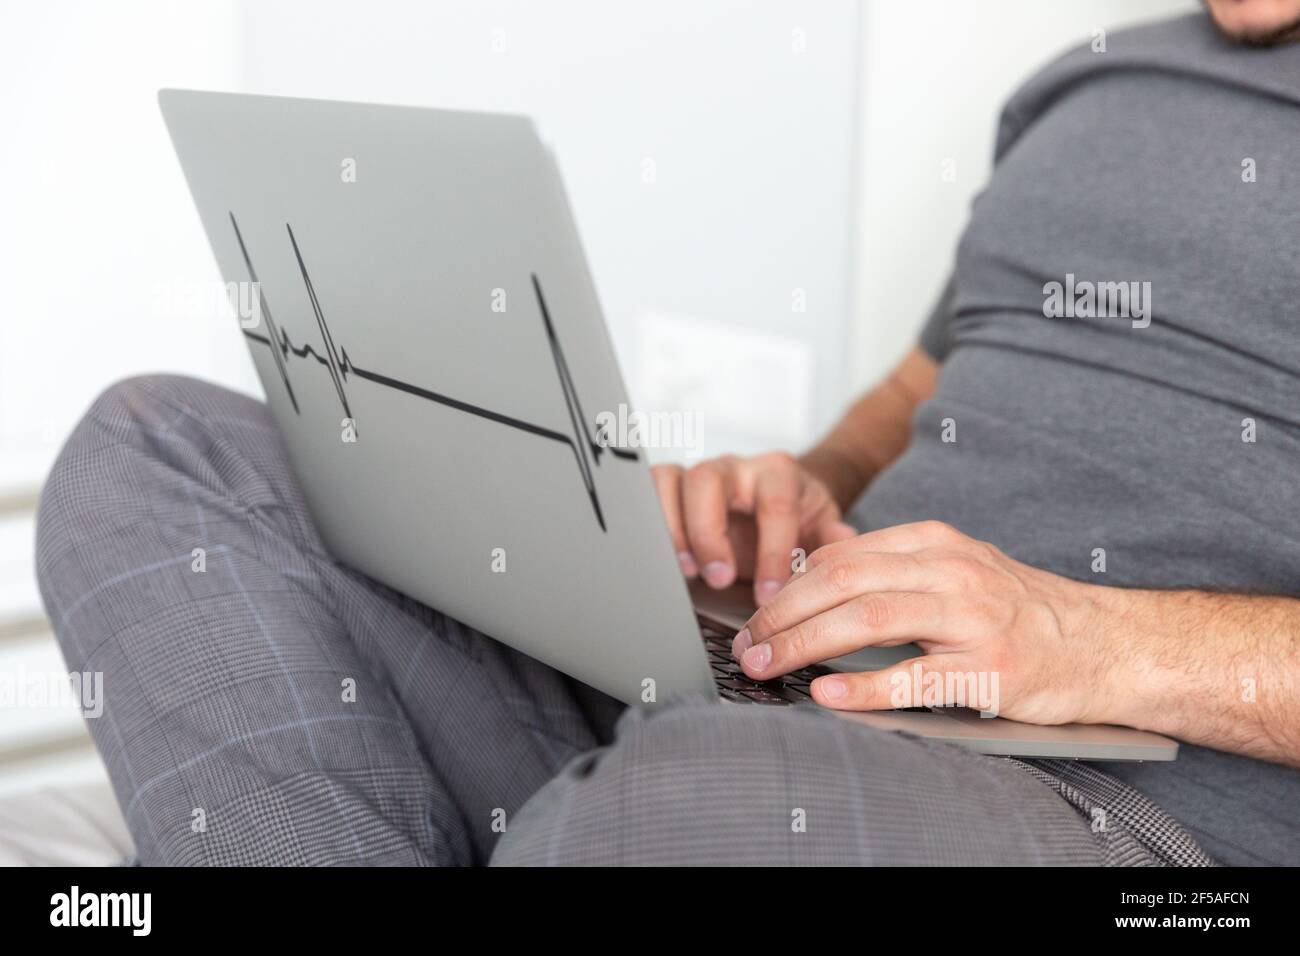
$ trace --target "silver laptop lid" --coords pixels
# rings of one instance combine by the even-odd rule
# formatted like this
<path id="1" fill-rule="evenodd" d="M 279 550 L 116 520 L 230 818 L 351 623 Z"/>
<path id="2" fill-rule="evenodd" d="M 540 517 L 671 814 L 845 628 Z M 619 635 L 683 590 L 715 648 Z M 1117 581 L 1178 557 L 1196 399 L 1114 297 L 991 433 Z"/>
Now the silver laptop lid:
<path id="1" fill-rule="evenodd" d="M 529 120 L 519 117 L 270 97 L 163 90 L 158 99 L 224 281 L 259 284 L 243 333 L 315 522 L 332 553 L 355 568 L 628 703 L 658 701 L 683 692 L 715 693 L 692 612 L 642 451 L 600 447 L 595 422 L 628 402 L 559 175 Z"/>

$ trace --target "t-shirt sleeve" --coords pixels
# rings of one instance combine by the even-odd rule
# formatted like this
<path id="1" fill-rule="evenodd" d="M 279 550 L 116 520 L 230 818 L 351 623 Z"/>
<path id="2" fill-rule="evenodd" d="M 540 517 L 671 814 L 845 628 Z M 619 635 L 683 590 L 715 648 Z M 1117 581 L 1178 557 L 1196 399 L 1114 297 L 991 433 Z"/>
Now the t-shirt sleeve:
<path id="1" fill-rule="evenodd" d="M 919 344 L 923 351 L 937 362 L 941 363 L 946 357 L 950 348 L 950 322 L 955 290 L 953 277 L 949 276 L 936 303 L 921 330 Z"/>

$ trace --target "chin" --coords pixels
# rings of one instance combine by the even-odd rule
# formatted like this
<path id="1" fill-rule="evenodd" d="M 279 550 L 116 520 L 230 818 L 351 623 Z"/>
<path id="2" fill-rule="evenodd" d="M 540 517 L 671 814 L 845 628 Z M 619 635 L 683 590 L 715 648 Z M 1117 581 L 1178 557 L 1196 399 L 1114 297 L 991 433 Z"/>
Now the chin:
<path id="1" fill-rule="evenodd" d="M 1253 45 L 1271 45 L 1300 39 L 1300 0 L 1205 0 L 1211 18 L 1222 33 L 1234 40 Z"/>

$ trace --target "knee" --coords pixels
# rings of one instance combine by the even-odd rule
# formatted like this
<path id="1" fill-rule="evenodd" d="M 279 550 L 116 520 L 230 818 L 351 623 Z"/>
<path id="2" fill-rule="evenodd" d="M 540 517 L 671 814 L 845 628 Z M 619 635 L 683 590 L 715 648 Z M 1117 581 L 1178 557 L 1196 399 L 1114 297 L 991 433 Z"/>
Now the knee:
<path id="1" fill-rule="evenodd" d="M 171 497 L 185 482 L 219 483 L 219 473 L 232 455 L 213 450 L 230 443 L 218 423 L 240 415 L 258 425 L 264 412 L 258 403 L 210 384 L 178 375 L 152 375 L 127 378 L 108 387 L 96 398 L 66 440 L 43 484 L 37 510 L 36 535 L 37 578 L 48 607 L 52 580 L 85 563 L 76 556 L 85 550 L 112 551 L 115 534 L 144 522 L 157 519 L 158 496 Z"/>
<path id="2" fill-rule="evenodd" d="M 138 478 L 131 463 L 144 461 L 189 472 L 204 457 L 218 444 L 243 445 L 250 428 L 264 433 L 272 430 L 264 405 L 246 396 L 237 394 L 216 385 L 181 375 L 158 374 L 126 378 L 109 386 L 93 402 L 67 438 L 44 484 L 41 509 L 49 515 L 78 504 L 91 505 L 96 492 L 129 481 L 138 495 Z"/>
<path id="3" fill-rule="evenodd" d="M 84 483 L 79 471 L 86 458 L 100 454 L 107 448 L 117 446 L 145 447 L 155 442 L 160 432 L 175 424 L 179 416 L 194 414 L 203 390 L 217 387 L 180 375 L 156 374 L 130 377 L 113 383 L 96 397 L 67 437 L 46 481 L 45 494 L 58 493 L 74 475 Z"/>
<path id="4" fill-rule="evenodd" d="M 230 394 L 218 386 L 186 376 L 174 374 L 151 374 L 125 378 L 110 385 L 96 398 L 70 436 L 65 448 L 74 448 L 83 443 L 132 442 L 174 425 L 181 416 L 201 422 L 213 396 L 221 396 L 224 401 Z"/>
<path id="5" fill-rule="evenodd" d="M 46 478 L 41 492 L 38 514 L 38 536 L 69 519 L 83 520 L 93 518 L 98 498 L 121 472 L 90 465 L 94 460 L 106 458 L 119 446 L 139 446 L 143 435 L 165 418 L 187 380 L 180 376 L 159 375 L 128 378 L 110 385 L 93 402 L 66 439 Z"/>

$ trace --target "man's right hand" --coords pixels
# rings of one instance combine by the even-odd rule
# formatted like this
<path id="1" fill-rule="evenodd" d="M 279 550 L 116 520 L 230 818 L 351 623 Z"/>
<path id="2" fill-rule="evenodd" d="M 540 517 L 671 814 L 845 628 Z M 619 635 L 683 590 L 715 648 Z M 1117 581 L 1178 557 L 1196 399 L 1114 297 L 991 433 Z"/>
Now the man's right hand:
<path id="1" fill-rule="evenodd" d="M 710 586 L 721 590 L 739 580 L 753 580 L 756 604 L 763 605 L 775 595 L 792 574 L 796 547 L 808 554 L 822 546 L 854 536 L 857 531 L 842 521 L 841 511 L 827 485 L 788 453 L 774 452 L 751 458 L 728 456 L 706 460 L 686 469 L 677 465 L 657 465 L 651 470 L 682 570 L 688 578 L 700 577 Z"/>

